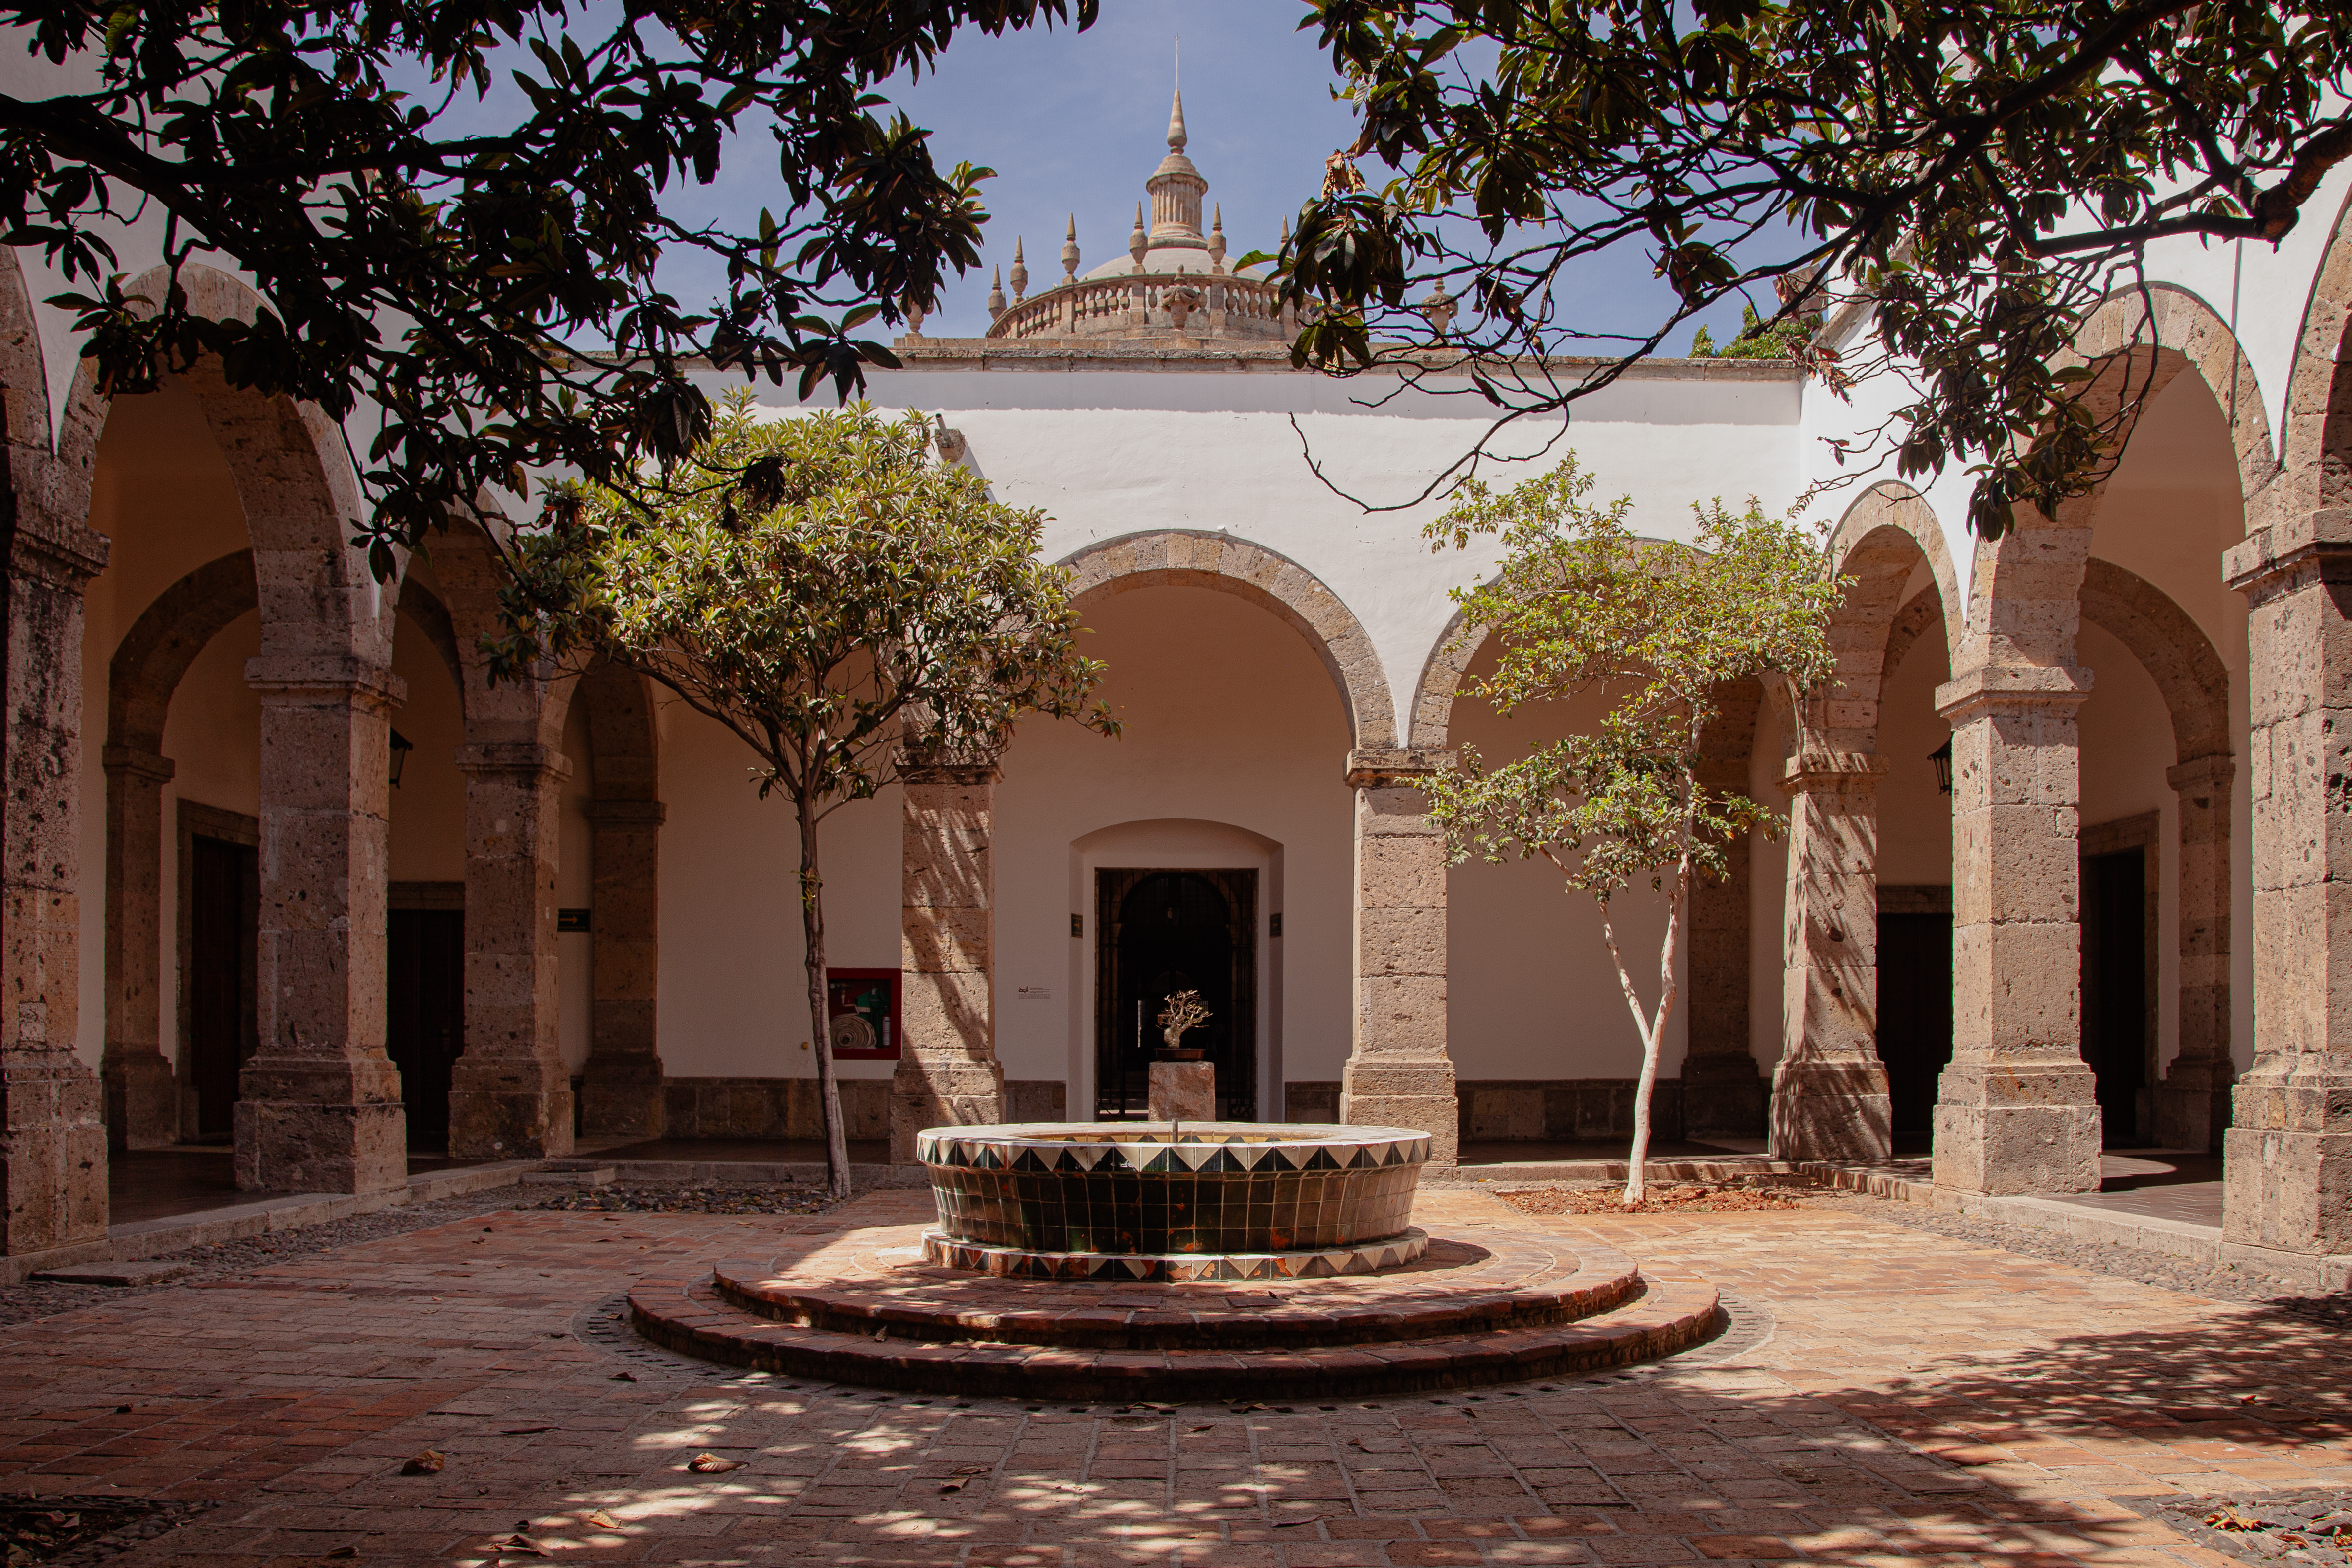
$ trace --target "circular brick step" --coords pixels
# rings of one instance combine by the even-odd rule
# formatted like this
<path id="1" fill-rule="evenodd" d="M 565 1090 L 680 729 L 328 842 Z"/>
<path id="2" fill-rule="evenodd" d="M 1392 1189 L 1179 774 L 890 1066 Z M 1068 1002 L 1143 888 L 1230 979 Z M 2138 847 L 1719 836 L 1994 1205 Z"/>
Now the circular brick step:
<path id="1" fill-rule="evenodd" d="M 729 1261 L 706 1277 L 645 1280 L 629 1296 L 635 1328 L 654 1343 L 709 1360 L 782 1375 L 911 1391 L 1087 1402 L 1379 1396 L 1576 1375 L 1671 1354 L 1709 1335 L 1720 1321 L 1715 1290 L 1696 1278 L 1644 1277 L 1623 1254 L 1590 1239 L 1483 1227 L 1475 1242 L 1435 1236 L 1423 1262 L 1388 1273 L 1246 1287 L 1234 1282 L 1064 1285 L 961 1274 L 923 1265 L 919 1227 L 862 1228 L 782 1267 Z"/>

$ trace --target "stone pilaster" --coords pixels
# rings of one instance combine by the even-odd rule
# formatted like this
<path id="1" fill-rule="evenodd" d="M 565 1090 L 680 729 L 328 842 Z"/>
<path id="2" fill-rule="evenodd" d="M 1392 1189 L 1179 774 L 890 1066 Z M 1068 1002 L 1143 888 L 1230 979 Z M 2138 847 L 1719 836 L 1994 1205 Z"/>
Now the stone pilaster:
<path id="1" fill-rule="evenodd" d="M 1750 1029 L 1751 836 L 1742 834 L 1725 847 L 1727 874 L 1719 880 L 1699 879 L 1691 891 L 1687 919 L 1688 985 L 1686 1052 L 1680 1074 L 1684 1135 L 1694 1139 L 1756 1137 L 1768 1127 L 1768 1088 L 1754 1054 Z M 1746 793 L 1748 756 L 1744 748 L 1736 757 L 1704 757 L 1698 776 L 1708 789 Z M 1752 716 L 1745 727 L 1752 747 Z"/>
<path id="2" fill-rule="evenodd" d="M 1875 1163 L 1892 1154 L 1891 1110 L 1886 1074 L 1876 1050 L 1876 790 L 1885 765 L 1873 754 L 1842 752 L 1801 754 L 1781 783 L 1790 795 L 1790 832 L 1783 927 L 1782 1054 L 1774 1072 L 1769 1147 L 1775 1159 Z"/>
<path id="3" fill-rule="evenodd" d="M 241 1070 L 235 1121 L 235 1178 L 243 1188 L 373 1194 L 406 1186 L 405 1125 L 397 1071 L 385 1053 L 389 720 L 405 688 L 390 671 L 347 653 L 268 653 L 248 661 L 246 677 L 259 697 L 259 818 L 258 1047 Z"/>
<path id="4" fill-rule="evenodd" d="M 903 772 L 902 1044 L 889 1098 L 890 1159 L 896 1164 L 914 1163 L 916 1134 L 934 1125 L 995 1124 L 1003 1120 L 1003 1075 L 993 1048 L 993 916 L 992 808 L 998 768 L 992 762 L 979 765 L 909 767 Z"/>
<path id="5" fill-rule="evenodd" d="M 107 746 L 101 755 L 106 781 L 106 834 L 105 1032 L 101 1072 L 105 1086 L 110 1148 L 161 1148 L 178 1141 L 179 1088 L 162 1048 L 160 1015 L 162 789 L 175 773 L 171 758 L 126 746 Z"/>
<path id="6" fill-rule="evenodd" d="M 567 1156 L 573 1146 L 572 1092 L 560 1050 L 555 876 L 560 857 L 559 789 L 572 765 L 558 751 L 532 742 L 490 742 L 459 747 L 457 765 L 466 777 L 465 1045 L 451 1074 L 449 1152 L 453 1157 L 490 1160 Z"/>
<path id="7" fill-rule="evenodd" d="M 1360 748 L 1350 752 L 1347 778 L 1355 791 L 1353 1024 L 1351 1051 L 1343 1070 L 1339 1114 L 1342 1124 L 1401 1126 L 1430 1134 L 1433 1166 L 1457 1164 L 1459 1110 L 1454 1067 L 1448 1053 L 1447 865 L 1444 834 L 1430 820 L 1420 782 L 1451 763 L 1451 753 L 1429 748 Z"/>
<path id="8" fill-rule="evenodd" d="M 2231 1116 L 2231 1096 L 2236 1075 L 2231 1051 L 2231 936 L 2230 914 L 2231 793 L 2236 764 L 2229 756 L 2208 756 L 2169 768 L 2166 777 L 2179 795 L 2179 1051 L 2154 1092 L 2155 1136 L 2159 1146 L 2221 1154 Z"/>
<path id="9" fill-rule="evenodd" d="M 2090 674 L 2074 668 L 1990 666 L 1966 673 L 1937 690 L 1937 711 L 1953 724 L 1955 981 L 1953 1060 L 1941 1077 L 1935 1123 L 1934 1178 L 1937 1186 L 1990 1196 L 2095 1190 L 2100 1183 L 2101 1120 L 2093 1072 L 2081 1057 L 2079 879 L 2078 709 L 2089 692 Z"/>
<path id="10" fill-rule="evenodd" d="M 666 809 L 657 800 L 596 800 L 586 804 L 592 829 L 593 912 L 591 1052 L 584 1068 L 582 1114 L 586 1132 L 593 1135 L 659 1138 L 667 1129 L 662 1065 L 658 1051 L 658 843 Z"/>
<path id="11" fill-rule="evenodd" d="M 39 516 L 20 495 L 6 568 L 5 722 L 0 800 L 0 1253 L 21 1255 L 105 1240 L 109 1220 L 101 1081 L 77 1053 L 79 986 L 80 789 L 84 587 L 107 561 L 107 540 L 79 523 L 63 523 Z"/>
<path id="12" fill-rule="evenodd" d="M 2336 1260 L 2320 1270 L 2339 1278 L 2352 1264 L 2352 813 L 2345 810 L 2346 781 L 2352 768 L 2352 509 L 2329 509 L 2281 522 L 2238 545 L 2226 558 L 2230 580 L 2249 601 L 2250 723 L 2247 750 L 2252 826 L 2253 1008 L 2259 1028 L 2252 1063 L 2234 1087 L 2232 1124 L 2225 1134 L 2225 1246 Z"/>

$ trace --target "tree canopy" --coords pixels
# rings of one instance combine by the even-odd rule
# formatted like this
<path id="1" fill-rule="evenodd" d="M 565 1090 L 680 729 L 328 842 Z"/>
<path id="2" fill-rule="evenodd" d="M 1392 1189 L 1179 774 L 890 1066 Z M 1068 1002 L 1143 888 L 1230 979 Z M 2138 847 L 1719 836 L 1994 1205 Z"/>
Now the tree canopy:
<path id="1" fill-rule="evenodd" d="M 1506 554 L 1491 581 L 1454 591 L 1468 641 L 1495 638 L 1496 664 L 1465 687 L 1506 716 L 1528 705 L 1588 697 L 1604 705 L 1596 725 L 1534 746 L 1525 757 L 1491 765 L 1472 746 L 1425 787 L 1454 863 L 1543 859 L 1561 873 L 1566 889 L 1597 900 L 1605 946 L 1643 1046 L 1625 1201 L 1640 1200 L 1658 1056 L 1678 998 L 1674 960 L 1694 879 L 1726 875 L 1728 844 L 1751 831 L 1777 836 L 1786 824 L 1743 792 L 1711 789 L 1698 775 L 1704 740 L 1728 683 L 1767 675 L 1801 693 L 1828 679 L 1834 666 L 1826 630 L 1842 589 L 1822 568 L 1817 539 L 1755 507 L 1735 515 L 1717 502 L 1695 508 L 1698 527 L 1693 542 L 1641 539 L 1631 531 L 1629 500 L 1592 506 L 1593 480 L 1570 455 L 1555 468 L 1496 495 L 1474 476 L 1427 533 L 1441 549 L 1496 535 Z M 1621 942 L 1612 901 L 1642 883 L 1666 897 L 1655 1003 L 1644 1000 Z"/>
<path id="2" fill-rule="evenodd" d="M 2294 229 L 2325 176 L 2352 151 L 2352 50 L 2343 12 L 2247 0 L 1309 0 L 1310 16 L 1363 114 L 1355 149 L 1396 171 L 1377 188 L 1336 176 L 1303 210 L 1282 273 L 1293 298 L 1324 307 L 1297 339 L 1297 360 L 1344 374 L 1389 364 L 1412 377 L 1475 361 L 1474 392 L 1496 402 L 1498 421 L 1559 413 L 1654 352 L 1696 314 L 1735 295 L 1770 308 L 1764 329 L 1864 302 L 1874 308 L 1873 334 L 1845 350 L 1800 332 L 1788 352 L 1834 388 L 1905 371 L 1894 413 L 1837 450 L 1853 473 L 1889 461 L 1906 477 L 1963 463 L 1978 473 L 1970 525 L 1997 538 L 2021 503 L 2047 511 L 2090 488 L 2114 461 L 2146 387 L 2094 401 L 2084 369 L 2065 359 L 2076 329 L 2106 298 L 2147 295 L 2147 249 L 2163 240 L 2273 243 Z M 1654 326 L 1610 334 L 1580 319 L 1584 262 L 1610 252 L 1643 255 L 1673 291 Z M 1564 368 L 1540 360 L 1581 353 L 1600 362 Z"/>
<path id="3" fill-rule="evenodd" d="M 911 763 L 992 760 L 1025 713 L 1072 718 L 1107 734 L 1119 727 L 1090 695 L 1102 667 L 1077 652 L 1078 618 L 1063 570 L 1037 559 L 1044 515 L 992 501 L 977 474 L 928 455 L 934 435 L 919 413 L 887 420 L 866 406 L 764 421 L 740 390 L 722 402 L 711 434 L 677 465 L 655 507 L 624 486 L 583 486 L 511 544 L 512 578 L 504 589 L 507 634 L 491 651 L 498 674 L 603 656 L 642 671 L 747 744 L 760 796 L 780 791 L 794 806 L 805 967 L 834 1192 L 848 1194 L 846 1139 L 830 1050 L 819 827 L 842 804 L 872 797 Z"/>
<path id="4" fill-rule="evenodd" d="M 626 481 L 645 456 L 674 461 L 709 434 L 712 409 L 684 371 L 695 356 L 745 373 L 854 390 L 866 365 L 896 362 L 863 328 L 935 303 L 946 275 L 978 266 L 981 167 L 936 165 L 926 137 L 871 90 L 886 78 L 927 69 L 961 26 L 990 32 L 1094 19 L 1097 0 L 274 0 L 260 4 L 133 5 L 105 0 L 36 0 L 0 8 L 55 82 L 42 96 L 0 95 L 0 240 L 41 250 L 68 278 L 102 391 L 137 392 L 204 354 L 217 354 L 233 383 L 310 401 L 341 419 L 372 400 L 384 422 L 358 465 L 374 509 L 352 523 L 386 574 L 393 543 L 412 543 L 493 486 L 521 493 L 534 465 Z M 777 200 L 733 225 L 688 223 L 664 207 L 672 186 L 713 181 L 731 137 L 772 141 Z M 176 272 L 205 259 L 248 277 L 263 302 L 257 319 L 216 321 L 192 313 Z M 173 283 L 133 298 L 115 244 L 127 219 L 158 225 Z M 656 269 L 684 259 L 726 279 L 716 299 L 678 298 L 658 287 Z"/>

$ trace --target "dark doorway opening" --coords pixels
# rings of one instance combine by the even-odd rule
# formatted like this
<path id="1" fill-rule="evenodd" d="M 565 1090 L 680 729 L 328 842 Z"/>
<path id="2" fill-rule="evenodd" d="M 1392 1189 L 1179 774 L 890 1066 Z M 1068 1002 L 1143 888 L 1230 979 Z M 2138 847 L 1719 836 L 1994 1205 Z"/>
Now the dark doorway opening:
<path id="1" fill-rule="evenodd" d="M 2148 959 L 2150 890 L 2146 851 L 2136 849 L 2086 855 L 2082 859 L 2082 1045 L 2084 1059 L 2095 1073 L 2105 1141 L 2110 1146 L 2136 1146 L 2141 1142 L 2140 1104 L 2156 1030 Z"/>
<path id="2" fill-rule="evenodd" d="M 184 975 L 189 1074 L 195 1098 L 195 1138 L 202 1143 L 231 1139 L 241 1067 L 257 1045 L 257 990 L 258 857 L 255 846 L 195 834 L 187 841 L 188 956 Z"/>
<path id="3" fill-rule="evenodd" d="M 1876 925 L 1877 994 L 1875 1046 L 1888 1076 L 1893 1127 L 1902 1153 L 1924 1148 L 1931 1136 L 1940 1074 L 1949 1063 L 1953 1048 L 1952 915 L 1948 886 L 1882 887 Z"/>
<path id="4" fill-rule="evenodd" d="M 410 1147 L 446 1148 L 449 1127 L 449 1099 L 453 1065 L 464 1048 L 464 916 L 462 909 L 394 908 L 388 915 L 388 995 L 387 1051 L 400 1072 Z"/>
<path id="5" fill-rule="evenodd" d="M 1097 873 L 1097 1120 L 1139 1118 L 1147 1114 L 1149 1067 L 1160 1042 L 1155 1019 L 1171 992 L 1195 989 L 1211 1013 L 1209 1021 L 1185 1037 L 1186 1047 L 1199 1047 L 1216 1069 L 1218 1115 L 1227 1121 L 1256 1120 L 1256 871 L 1253 869 L 1187 871 L 1119 868 Z"/>

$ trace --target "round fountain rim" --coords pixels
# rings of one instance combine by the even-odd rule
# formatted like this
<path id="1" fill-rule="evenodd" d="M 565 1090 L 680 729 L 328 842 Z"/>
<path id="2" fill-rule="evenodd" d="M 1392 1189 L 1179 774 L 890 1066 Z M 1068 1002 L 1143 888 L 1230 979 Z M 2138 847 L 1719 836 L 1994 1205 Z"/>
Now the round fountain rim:
<path id="1" fill-rule="evenodd" d="M 917 1160 L 937 1169 L 1022 1167 L 1050 1171 L 1093 1170 L 1103 1154 L 1118 1151 L 1118 1163 L 1141 1174 L 1227 1174 L 1264 1170 L 1358 1169 L 1423 1166 L 1430 1161 L 1434 1141 L 1429 1132 L 1399 1127 L 1318 1124 L 1116 1122 L 1008 1124 L 928 1128 L 917 1134 Z M 1148 1150 L 1152 1155 L 1131 1159 L 1128 1152 Z"/>

